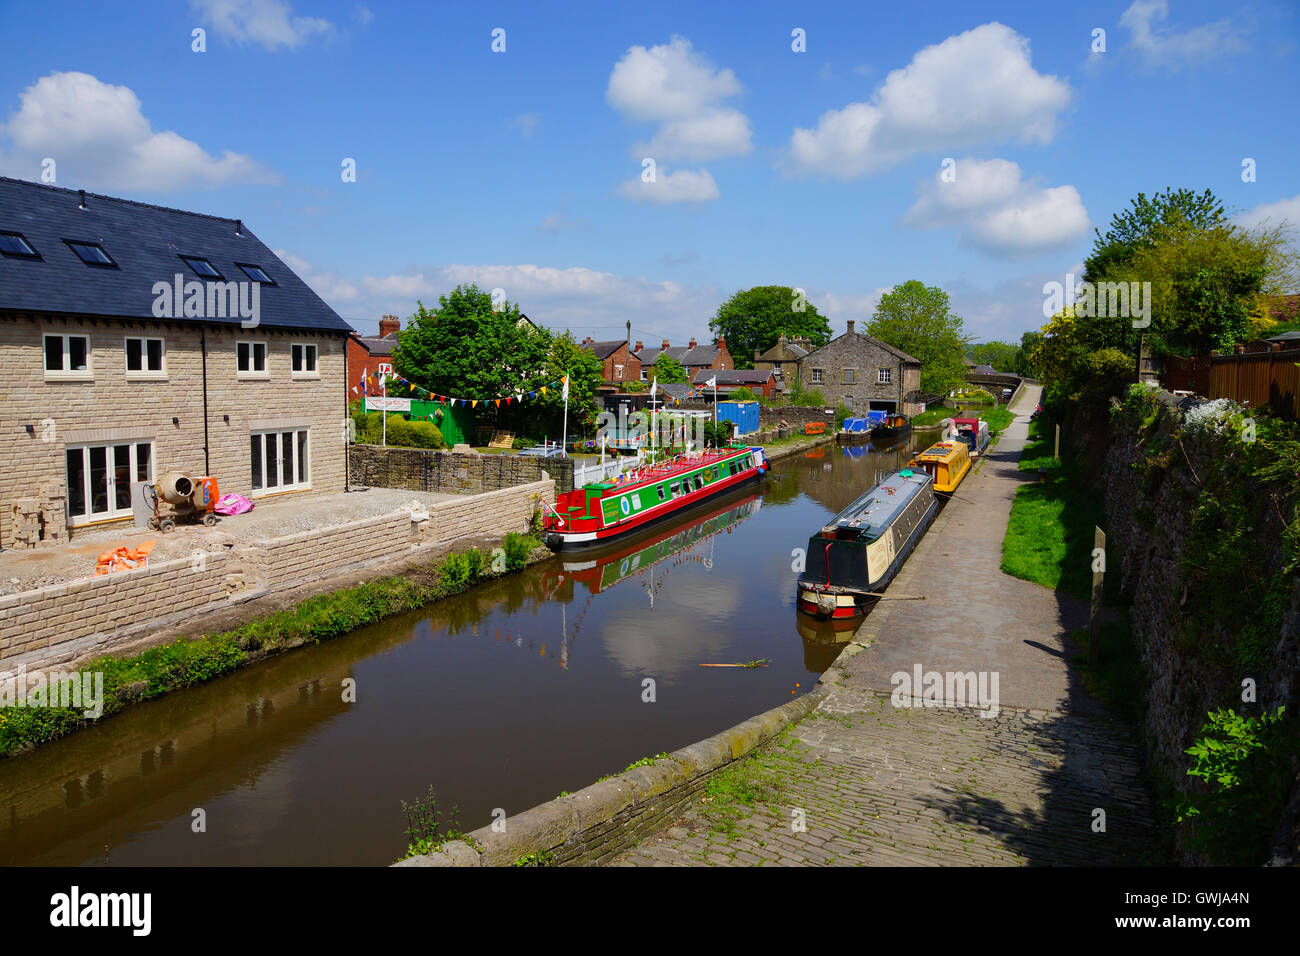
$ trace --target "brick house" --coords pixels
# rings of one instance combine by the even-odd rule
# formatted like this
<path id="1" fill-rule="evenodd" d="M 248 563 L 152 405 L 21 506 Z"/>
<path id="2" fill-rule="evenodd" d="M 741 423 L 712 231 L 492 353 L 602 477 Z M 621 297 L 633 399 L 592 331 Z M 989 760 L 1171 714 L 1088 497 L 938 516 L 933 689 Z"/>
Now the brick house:
<path id="1" fill-rule="evenodd" d="M 805 387 L 820 390 L 831 405 L 844 404 L 857 414 L 878 409 L 910 416 L 921 412 L 917 397 L 920 387 L 921 362 L 911 356 L 867 334 L 856 332 L 854 321 L 849 319 L 845 333 L 799 360 L 799 370 Z"/>
<path id="2" fill-rule="evenodd" d="M 755 348 L 753 366 L 756 370 L 771 370 L 777 382 L 778 390 L 783 393 L 789 390 L 798 374 L 799 363 L 811 350 L 811 341 L 803 336 L 789 340 L 783 332 L 774 346 L 762 353 Z"/>
<path id="3" fill-rule="evenodd" d="M 597 342 L 587 336 L 580 345 L 592 351 L 602 362 L 602 380 L 605 386 L 618 390 L 623 388 L 627 382 L 641 381 L 641 363 L 639 358 L 630 351 L 627 340 Z"/>
<path id="4" fill-rule="evenodd" d="M 131 520 L 133 486 L 172 471 L 217 477 L 221 491 L 260 496 L 283 492 L 341 492 L 345 479 L 345 344 L 351 328 L 239 220 L 225 219 L 0 177 L 0 461 L 0 548 L 61 540 L 85 527 Z"/>
<path id="5" fill-rule="evenodd" d="M 709 380 L 716 377 L 717 395 L 720 402 L 737 389 L 743 387 L 748 388 L 757 395 L 761 393 L 765 398 L 770 398 L 777 392 L 779 385 L 771 369 L 741 370 L 730 369 L 724 370 L 700 369 L 695 374 L 691 384 L 701 391 L 706 400 L 712 401 L 713 388 L 705 385 Z"/>
<path id="6" fill-rule="evenodd" d="M 659 348 L 645 348 L 641 341 L 636 342 L 633 352 L 639 359 L 641 367 L 641 381 L 651 381 L 654 376 L 654 367 L 660 356 L 666 354 L 680 362 L 686 370 L 689 381 L 693 381 L 696 373 L 703 369 L 722 370 L 736 368 L 726 345 L 725 338 L 720 337 L 713 345 L 700 346 L 693 337 L 687 346 L 672 347 L 666 338 Z"/>
<path id="7" fill-rule="evenodd" d="M 379 334 L 375 336 L 362 336 L 350 332 L 346 342 L 347 365 L 347 381 L 349 389 L 362 381 L 369 374 L 391 373 L 393 351 L 397 343 L 397 334 L 400 330 L 400 320 L 397 316 L 385 315 L 379 320 Z"/>

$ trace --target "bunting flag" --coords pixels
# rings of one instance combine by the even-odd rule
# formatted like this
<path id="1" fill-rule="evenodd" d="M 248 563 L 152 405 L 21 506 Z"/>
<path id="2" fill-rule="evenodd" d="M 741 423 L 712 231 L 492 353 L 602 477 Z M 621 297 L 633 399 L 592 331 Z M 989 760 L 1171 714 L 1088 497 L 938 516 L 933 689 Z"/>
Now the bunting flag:
<path id="1" fill-rule="evenodd" d="M 546 396 L 549 390 L 562 389 L 562 394 L 567 395 L 569 388 L 569 376 L 564 376 L 537 389 L 485 399 L 472 399 L 435 393 L 412 382 L 400 375 L 392 373 L 383 376 L 367 371 L 363 375 L 358 384 L 353 386 L 351 391 L 366 396 L 379 393 L 384 387 L 385 381 L 399 383 L 414 392 L 419 393 L 433 401 L 453 406 L 458 403 L 463 407 L 477 408 L 478 404 L 493 403 L 498 409 L 504 401 L 508 408 L 512 402 L 523 402 L 525 398 L 536 399 L 539 395 Z"/>

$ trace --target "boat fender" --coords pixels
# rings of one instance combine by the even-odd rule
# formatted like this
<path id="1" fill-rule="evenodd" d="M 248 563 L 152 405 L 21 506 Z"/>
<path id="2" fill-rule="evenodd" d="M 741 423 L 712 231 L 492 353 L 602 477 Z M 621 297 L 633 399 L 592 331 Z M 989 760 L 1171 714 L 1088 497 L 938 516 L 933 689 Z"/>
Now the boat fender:
<path id="1" fill-rule="evenodd" d="M 817 598 L 817 605 L 820 612 L 827 615 L 832 615 L 837 605 L 837 600 L 835 596 L 831 594 L 819 594 Z"/>

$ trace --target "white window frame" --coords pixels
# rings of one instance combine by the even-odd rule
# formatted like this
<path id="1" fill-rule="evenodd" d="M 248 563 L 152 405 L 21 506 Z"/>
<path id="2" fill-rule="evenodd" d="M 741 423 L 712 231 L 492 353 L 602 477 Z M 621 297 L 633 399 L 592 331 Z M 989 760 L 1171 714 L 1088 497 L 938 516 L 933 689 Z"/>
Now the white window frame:
<path id="1" fill-rule="evenodd" d="M 819 368 L 814 368 L 810 370 L 811 374 L 811 384 L 823 384 L 823 369 Z"/>
<path id="2" fill-rule="evenodd" d="M 288 426 L 279 428 L 259 428 L 249 432 L 250 446 L 250 497 L 259 497 L 291 492 L 310 490 L 312 466 L 311 457 L 311 439 L 309 426 Z M 294 482 L 287 484 L 283 483 L 284 463 L 283 435 L 287 433 L 294 435 L 289 451 L 293 458 L 293 472 Z M 262 452 L 261 459 L 260 487 L 253 487 L 251 440 L 254 436 L 260 439 Z M 275 484 L 268 484 L 266 445 L 266 435 L 275 436 Z M 298 453 L 300 432 L 306 435 L 307 480 L 303 482 L 301 464 Z"/>
<path id="3" fill-rule="evenodd" d="M 237 340 L 235 345 L 236 365 L 236 377 L 242 379 L 266 379 L 270 377 L 270 352 L 268 340 L 263 339 L 245 339 Z M 239 352 L 241 344 L 249 347 L 250 368 L 242 371 L 239 366 Z M 257 345 L 262 345 L 264 357 L 263 369 L 259 371 L 253 369 L 255 349 Z"/>
<path id="4" fill-rule="evenodd" d="M 168 375 L 165 338 L 160 336 L 133 336 L 124 336 L 123 343 L 123 358 L 125 375 L 128 380 L 145 379 L 166 379 Z M 129 368 L 128 343 L 133 340 L 141 341 L 141 355 L 142 365 L 147 366 L 148 352 L 147 344 L 151 341 L 161 342 L 161 369 L 153 370 L 144 367 L 138 370 L 133 370 Z"/>
<path id="5" fill-rule="evenodd" d="M 621 364 L 615 364 L 616 376 L 615 375 L 616 380 L 623 380 L 623 372 L 624 366 Z"/>
<path id="6" fill-rule="evenodd" d="M 878 373 L 877 384 L 892 384 L 892 369 L 885 367 L 878 367 Z"/>
<path id="7" fill-rule="evenodd" d="M 291 377 L 295 379 L 320 379 L 319 369 L 320 351 L 317 343 L 299 341 L 290 343 L 291 371 Z M 298 349 L 302 350 L 305 365 L 306 352 L 309 348 L 313 354 L 312 370 L 301 369 L 294 368 Z"/>
<path id="8" fill-rule="evenodd" d="M 156 473 L 156 449 L 154 440 L 128 439 L 117 441 L 107 441 L 73 442 L 66 445 L 63 465 L 65 485 L 68 479 L 66 453 L 81 450 L 83 458 L 83 501 L 87 511 L 76 515 L 72 513 L 72 488 L 67 488 L 66 511 L 69 526 L 74 527 L 131 517 L 134 508 L 117 509 L 112 506 L 116 496 L 115 466 L 113 461 L 114 447 L 122 445 L 129 445 L 129 484 L 138 481 L 138 445 L 150 446 L 148 474 L 145 480 L 152 481 Z M 90 450 L 101 447 L 105 449 L 106 459 L 106 502 L 110 507 L 104 512 L 90 511 L 93 494 L 91 483 Z"/>
<path id="9" fill-rule="evenodd" d="M 47 332 L 42 335 L 41 362 L 45 380 L 82 381 L 93 380 L 93 353 L 91 339 L 89 333 L 51 333 Z M 62 351 L 62 369 L 50 370 L 45 367 L 46 355 L 46 341 L 51 338 L 61 339 Z M 86 369 L 70 369 L 70 342 L 71 338 L 83 338 L 86 344 Z"/>

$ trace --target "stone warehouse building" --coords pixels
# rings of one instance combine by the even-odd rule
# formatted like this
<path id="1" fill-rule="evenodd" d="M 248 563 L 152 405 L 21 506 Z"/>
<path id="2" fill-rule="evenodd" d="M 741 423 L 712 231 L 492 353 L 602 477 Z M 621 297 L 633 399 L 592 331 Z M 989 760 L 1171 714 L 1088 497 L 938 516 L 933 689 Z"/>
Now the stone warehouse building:
<path id="1" fill-rule="evenodd" d="M 789 392 L 798 374 L 799 362 L 808 355 L 812 346 L 810 340 L 804 336 L 790 339 L 782 332 L 776 344 L 766 351 L 754 350 L 753 369 L 758 370 L 770 370 L 776 380 L 780 392 Z"/>
<path id="2" fill-rule="evenodd" d="M 0 177 L 0 533 L 0 548 L 58 541 L 82 529 L 132 519 L 132 486 L 172 471 L 217 477 L 220 490 L 256 497 L 291 492 L 337 492 L 345 488 L 345 344 L 351 328 L 238 220 L 214 217 Z"/>
<path id="3" fill-rule="evenodd" d="M 820 390 L 830 404 L 842 403 L 858 414 L 879 410 L 911 416 L 920 412 L 920 406 L 916 401 L 920 386 L 921 363 L 911 356 L 869 335 L 855 331 L 855 322 L 849 319 L 845 333 L 799 360 L 799 370 L 805 387 Z"/>

